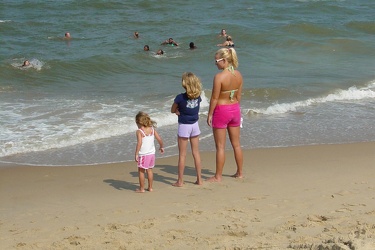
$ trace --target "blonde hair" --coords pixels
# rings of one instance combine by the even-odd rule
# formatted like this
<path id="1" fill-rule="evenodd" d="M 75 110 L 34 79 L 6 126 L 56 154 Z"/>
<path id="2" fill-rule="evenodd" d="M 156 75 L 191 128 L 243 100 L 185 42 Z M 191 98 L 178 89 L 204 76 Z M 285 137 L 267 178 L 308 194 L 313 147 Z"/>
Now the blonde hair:
<path id="1" fill-rule="evenodd" d="M 216 53 L 217 56 L 218 54 L 220 58 L 223 58 L 231 65 L 235 68 L 238 68 L 239 63 L 238 62 L 238 58 L 236 52 L 234 48 L 220 48 Z"/>
<path id="2" fill-rule="evenodd" d="M 147 127 L 156 127 L 157 123 L 155 121 L 151 120 L 150 116 L 146 113 L 141 111 L 139 111 L 135 119 L 136 123 L 142 126 Z"/>
<path id="3" fill-rule="evenodd" d="M 184 72 L 182 75 L 182 86 L 186 91 L 187 95 L 189 99 L 195 99 L 199 97 L 201 95 L 202 87 L 200 79 L 194 74 L 190 72 Z"/>

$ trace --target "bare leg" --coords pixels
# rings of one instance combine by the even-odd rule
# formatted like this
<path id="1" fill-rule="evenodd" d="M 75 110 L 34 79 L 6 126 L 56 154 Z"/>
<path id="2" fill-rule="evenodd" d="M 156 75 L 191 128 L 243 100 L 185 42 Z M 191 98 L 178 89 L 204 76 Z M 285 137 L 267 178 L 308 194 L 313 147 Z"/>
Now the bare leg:
<path id="1" fill-rule="evenodd" d="M 243 178 L 243 169 L 242 171 L 243 165 L 243 155 L 241 146 L 240 141 L 240 127 L 228 127 L 229 138 L 231 142 L 234 151 L 234 155 L 237 167 L 237 171 L 236 172 L 232 177 L 239 178 Z"/>
<path id="2" fill-rule="evenodd" d="M 221 129 L 213 128 L 213 132 L 215 141 L 216 151 L 216 171 L 214 176 L 207 179 L 207 181 L 214 182 L 221 182 L 223 169 L 225 162 L 225 153 L 226 133 L 226 129 Z"/>
<path id="3" fill-rule="evenodd" d="M 185 165 L 187 148 L 188 138 L 178 137 L 179 158 L 178 163 L 178 179 L 176 183 L 172 184 L 173 186 L 178 187 L 182 187 L 183 185 L 183 177 Z"/>
<path id="4" fill-rule="evenodd" d="M 139 189 L 136 189 L 136 192 L 140 193 L 144 193 L 145 191 L 144 187 L 145 175 L 145 169 L 141 168 L 138 168 L 139 177 L 139 181 L 140 187 Z"/>
<path id="5" fill-rule="evenodd" d="M 148 188 L 147 190 L 151 192 L 152 190 L 153 192 L 152 184 L 153 186 L 153 173 L 152 168 L 148 169 L 147 168 L 148 183 Z"/>
<path id="6" fill-rule="evenodd" d="M 199 136 L 194 136 L 196 137 L 191 137 L 190 140 L 191 147 L 194 160 L 195 167 L 196 171 L 197 179 L 195 183 L 195 184 L 200 185 L 202 185 L 201 170 L 201 159 L 199 149 Z"/>

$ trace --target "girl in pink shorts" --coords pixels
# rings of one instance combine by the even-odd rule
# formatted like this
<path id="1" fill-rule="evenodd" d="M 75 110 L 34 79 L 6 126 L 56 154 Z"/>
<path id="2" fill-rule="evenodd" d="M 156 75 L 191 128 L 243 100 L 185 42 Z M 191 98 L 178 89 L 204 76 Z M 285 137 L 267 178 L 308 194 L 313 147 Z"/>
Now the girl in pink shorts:
<path id="1" fill-rule="evenodd" d="M 145 173 L 147 170 L 148 184 L 148 191 L 153 191 L 152 185 L 153 183 L 153 174 L 152 169 L 155 165 L 155 145 L 154 143 L 155 137 L 158 142 L 160 147 L 159 149 L 161 153 L 164 153 L 163 142 L 161 138 L 155 129 L 157 123 L 151 119 L 148 114 L 143 112 L 139 112 L 136 116 L 136 123 L 139 129 L 136 131 L 137 143 L 135 154 L 135 161 L 137 162 L 139 177 L 140 188 L 135 191 L 141 193 L 145 192 L 144 184 L 145 180 Z"/>

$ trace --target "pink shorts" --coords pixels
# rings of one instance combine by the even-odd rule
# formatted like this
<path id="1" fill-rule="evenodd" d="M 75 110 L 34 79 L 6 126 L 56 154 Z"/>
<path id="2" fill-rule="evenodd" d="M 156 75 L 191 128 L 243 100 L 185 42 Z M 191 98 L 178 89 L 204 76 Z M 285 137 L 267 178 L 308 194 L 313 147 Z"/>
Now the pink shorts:
<path id="1" fill-rule="evenodd" d="M 194 137 L 200 135 L 201 131 L 200 132 L 198 121 L 193 124 L 179 124 L 178 127 L 178 136 L 180 137 L 187 138 Z"/>
<path id="2" fill-rule="evenodd" d="M 236 104 L 222 105 L 217 105 L 213 113 L 212 122 L 212 127 L 221 129 L 222 128 L 233 127 L 237 127 L 241 125 L 241 112 L 239 103 L 234 103 Z"/>
<path id="3" fill-rule="evenodd" d="M 149 169 L 153 168 L 155 165 L 155 154 L 149 154 L 151 155 L 147 155 L 139 156 L 137 166 L 139 167 L 137 168 Z"/>

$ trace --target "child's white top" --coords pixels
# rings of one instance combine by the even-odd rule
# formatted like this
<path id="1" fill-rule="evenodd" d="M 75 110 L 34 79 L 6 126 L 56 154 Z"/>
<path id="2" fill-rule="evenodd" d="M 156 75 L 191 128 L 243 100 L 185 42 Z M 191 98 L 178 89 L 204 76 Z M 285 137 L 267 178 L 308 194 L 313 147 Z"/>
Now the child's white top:
<path id="1" fill-rule="evenodd" d="M 142 129 L 138 129 L 143 135 L 142 140 L 142 144 L 139 153 L 140 156 L 145 155 L 155 154 L 154 134 L 154 129 L 153 127 L 150 135 L 146 135 L 144 131 Z"/>

